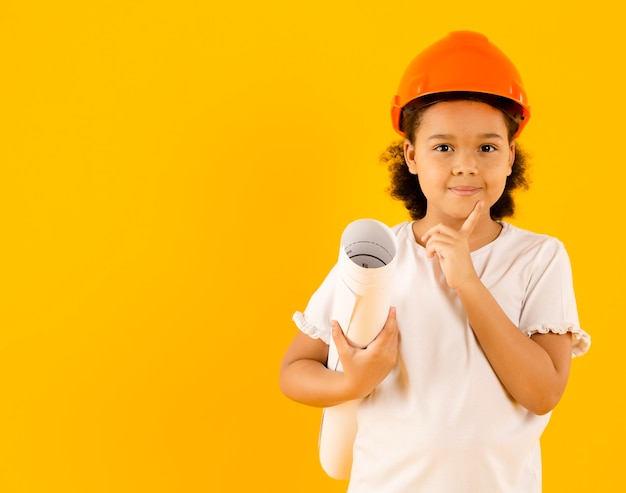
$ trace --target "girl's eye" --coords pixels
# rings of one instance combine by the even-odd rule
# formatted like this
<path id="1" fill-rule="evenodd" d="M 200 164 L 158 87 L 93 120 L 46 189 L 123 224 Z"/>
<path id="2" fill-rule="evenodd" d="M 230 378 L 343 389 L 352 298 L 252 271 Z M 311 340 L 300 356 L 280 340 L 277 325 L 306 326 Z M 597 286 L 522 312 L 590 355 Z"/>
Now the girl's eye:
<path id="1" fill-rule="evenodd" d="M 480 152 L 486 152 L 484 153 L 494 152 L 496 149 L 493 145 L 489 144 L 485 144 L 480 146 Z"/>
<path id="2" fill-rule="evenodd" d="M 449 145 L 445 144 L 441 144 L 435 147 L 436 152 L 437 151 L 442 152 L 449 152 L 451 151 L 451 147 Z"/>

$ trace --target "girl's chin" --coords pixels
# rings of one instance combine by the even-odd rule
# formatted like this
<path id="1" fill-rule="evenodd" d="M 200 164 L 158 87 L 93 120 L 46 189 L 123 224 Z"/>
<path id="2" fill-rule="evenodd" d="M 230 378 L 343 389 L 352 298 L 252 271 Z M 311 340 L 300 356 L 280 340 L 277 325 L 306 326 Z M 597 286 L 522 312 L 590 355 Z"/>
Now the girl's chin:
<path id="1" fill-rule="evenodd" d="M 440 218 L 435 222 L 450 223 L 456 223 L 460 221 L 465 221 L 474 209 L 476 203 L 469 203 L 465 205 L 458 207 L 452 207 L 448 208 L 432 213 L 432 218 L 436 217 Z M 429 216 L 429 211 L 427 211 L 427 216 Z"/>

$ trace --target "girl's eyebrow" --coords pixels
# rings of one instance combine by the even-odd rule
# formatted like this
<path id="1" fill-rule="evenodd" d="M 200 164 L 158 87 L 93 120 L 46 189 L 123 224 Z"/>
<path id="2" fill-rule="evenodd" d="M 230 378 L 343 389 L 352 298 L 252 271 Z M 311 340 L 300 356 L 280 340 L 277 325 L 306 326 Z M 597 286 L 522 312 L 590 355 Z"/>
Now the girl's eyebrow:
<path id="1" fill-rule="evenodd" d="M 486 133 L 481 135 L 481 138 L 490 139 L 499 139 L 504 140 L 504 137 L 501 135 L 497 133 Z"/>
<path id="2" fill-rule="evenodd" d="M 446 140 L 455 137 L 451 134 L 435 134 L 428 137 L 428 140 Z M 503 136 L 497 133 L 485 133 L 479 135 L 480 138 L 485 139 L 497 139 L 504 140 Z"/>

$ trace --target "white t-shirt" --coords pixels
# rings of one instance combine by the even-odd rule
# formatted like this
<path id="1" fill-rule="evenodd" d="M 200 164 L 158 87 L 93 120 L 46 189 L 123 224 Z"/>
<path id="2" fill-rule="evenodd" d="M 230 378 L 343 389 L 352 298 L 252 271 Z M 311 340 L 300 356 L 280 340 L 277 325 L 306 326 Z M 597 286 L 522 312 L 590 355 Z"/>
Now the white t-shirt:
<path id="1" fill-rule="evenodd" d="M 427 259 L 425 249 L 415 241 L 410 221 L 393 227 L 398 239 L 398 262 L 392 298 L 401 335 L 399 364 L 371 394 L 361 401 L 358 412 L 358 433 L 355 441 L 349 493 L 405 493 L 537 493 L 541 491 L 541 463 L 539 439 L 551 415 L 537 416 L 513 400 L 497 378 L 475 337 L 457 294 L 448 287 L 436 258 Z M 561 242 L 554 238 L 529 232 L 502 222 L 503 229 L 495 241 L 471 253 L 476 272 L 511 320 L 528 336 L 537 333 L 573 333 L 573 356 L 585 354 L 590 344 L 590 337 L 579 326 L 569 259 Z M 337 270 L 336 265 L 310 300 L 303 314 L 297 311 L 293 318 L 300 329 L 312 337 L 330 342 L 330 316 Z"/>

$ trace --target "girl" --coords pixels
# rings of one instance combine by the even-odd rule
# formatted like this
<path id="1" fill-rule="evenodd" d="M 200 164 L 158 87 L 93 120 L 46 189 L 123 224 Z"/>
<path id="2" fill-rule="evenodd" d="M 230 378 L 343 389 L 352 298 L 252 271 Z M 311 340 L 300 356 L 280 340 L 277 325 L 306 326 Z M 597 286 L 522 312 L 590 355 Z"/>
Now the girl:
<path id="1" fill-rule="evenodd" d="M 398 264 L 389 317 L 377 338 L 366 349 L 351 347 L 337 323 L 326 318 L 337 272 L 334 268 L 309 302 L 305 312 L 293 315 L 300 330 L 285 355 L 281 366 L 281 389 L 288 397 L 308 405 L 328 407 L 353 399 L 362 399 L 358 411 L 358 431 L 354 447 L 349 492 L 467 492 L 532 493 L 541 492 L 541 465 L 539 439 L 567 384 L 572 356 L 581 355 L 589 348 L 590 338 L 579 326 L 568 256 L 560 240 L 526 231 L 501 221 L 514 213 L 513 190 L 526 187 L 524 157 L 515 141 L 531 115 L 519 74 L 508 58 L 481 34 L 456 31 L 424 50 L 407 68 L 392 106 L 392 126 L 405 139 L 389 147 L 383 157 L 391 169 L 391 195 L 403 201 L 413 220 L 394 227 L 398 242 Z M 342 373 L 325 368 L 331 336 L 336 346 L 343 369 Z"/>

